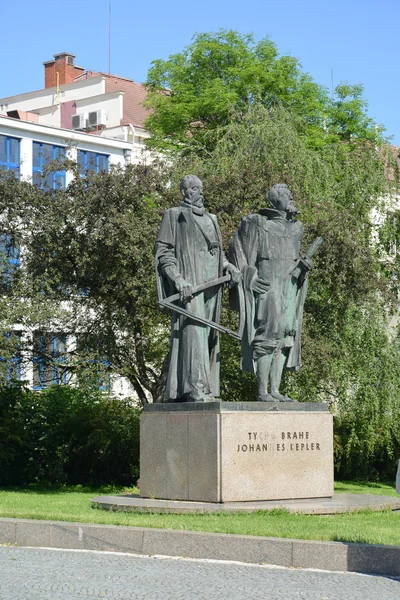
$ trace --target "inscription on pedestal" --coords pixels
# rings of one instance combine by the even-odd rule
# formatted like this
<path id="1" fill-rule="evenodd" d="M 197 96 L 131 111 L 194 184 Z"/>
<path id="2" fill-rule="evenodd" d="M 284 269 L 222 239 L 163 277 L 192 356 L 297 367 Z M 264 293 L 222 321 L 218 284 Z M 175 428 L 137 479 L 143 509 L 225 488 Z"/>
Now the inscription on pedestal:
<path id="1" fill-rule="evenodd" d="M 321 451 L 321 444 L 310 440 L 310 432 L 306 431 L 299 431 L 287 432 L 281 431 L 280 437 L 268 432 L 247 432 L 248 438 L 247 443 L 237 444 L 237 452 L 286 452 Z M 276 441 L 277 438 L 281 440 L 287 440 L 280 443 Z"/>
<path id="2" fill-rule="evenodd" d="M 239 500 L 239 494 L 247 494 L 247 499 L 277 499 L 330 496 L 333 492 L 333 447 L 332 416 L 326 413 L 245 413 L 240 420 L 235 418 L 233 413 L 223 413 L 221 417 L 221 433 L 222 449 L 221 462 L 222 502 L 227 498 Z"/>

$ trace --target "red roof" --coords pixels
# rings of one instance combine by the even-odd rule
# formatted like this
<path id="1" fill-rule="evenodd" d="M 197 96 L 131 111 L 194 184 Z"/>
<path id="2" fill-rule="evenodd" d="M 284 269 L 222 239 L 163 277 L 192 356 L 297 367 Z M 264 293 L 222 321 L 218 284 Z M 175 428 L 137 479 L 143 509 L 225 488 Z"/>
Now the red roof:
<path id="1" fill-rule="evenodd" d="M 125 125 L 129 123 L 140 127 L 144 127 L 144 122 L 150 112 L 141 105 L 147 96 L 147 92 L 143 85 L 133 82 L 133 81 L 109 75 L 106 80 L 106 92 L 108 93 L 114 91 L 124 91 L 123 104 L 123 117 L 121 121 L 121 125 Z"/>

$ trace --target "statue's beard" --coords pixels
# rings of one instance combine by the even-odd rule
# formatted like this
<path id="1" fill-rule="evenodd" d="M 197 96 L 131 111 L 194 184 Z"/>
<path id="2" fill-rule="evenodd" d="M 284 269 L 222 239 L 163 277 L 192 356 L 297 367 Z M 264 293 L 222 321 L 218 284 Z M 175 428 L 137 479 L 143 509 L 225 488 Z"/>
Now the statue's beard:
<path id="1" fill-rule="evenodd" d="M 205 211 L 204 204 L 204 198 L 201 194 L 194 201 L 189 197 L 185 196 L 181 202 L 181 206 L 188 208 L 191 208 L 192 212 L 197 215 L 201 216 L 204 215 Z"/>
<path id="2" fill-rule="evenodd" d="M 287 207 L 286 211 L 289 217 L 293 217 L 299 214 L 300 214 L 300 210 L 297 209 L 293 203 L 289 203 L 288 207 Z"/>
<path id="3" fill-rule="evenodd" d="M 200 195 L 196 200 L 192 202 L 192 205 L 198 208 L 203 208 L 204 206 L 204 196 L 202 195 Z"/>

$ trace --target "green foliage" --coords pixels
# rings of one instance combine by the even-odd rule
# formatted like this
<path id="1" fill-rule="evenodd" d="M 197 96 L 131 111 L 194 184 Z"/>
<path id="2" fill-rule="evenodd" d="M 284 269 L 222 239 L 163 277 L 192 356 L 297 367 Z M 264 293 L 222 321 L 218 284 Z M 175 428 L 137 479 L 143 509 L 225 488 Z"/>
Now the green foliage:
<path id="1" fill-rule="evenodd" d="M 4 378 L 13 355 L 29 346 L 34 330 L 78 332 L 76 348 L 71 348 L 64 364 L 76 383 L 91 393 L 103 380 L 118 374 L 128 378 L 142 403 L 162 400 L 166 374 L 169 318 L 158 311 L 155 290 L 153 246 L 163 210 L 179 202 L 179 178 L 190 171 L 199 175 L 204 183 L 207 208 L 218 216 L 226 248 L 242 217 L 265 206 L 267 191 L 273 183 L 284 182 L 291 188 L 306 228 L 304 249 L 320 234 L 326 239 L 316 258 L 311 276 L 303 329 L 303 367 L 300 373 L 287 375 L 283 384 L 290 395 L 304 401 L 327 400 L 336 412 L 336 467 L 344 476 L 374 476 L 392 473 L 399 448 L 399 389 L 397 381 L 398 342 L 394 332 L 387 333 L 389 312 L 395 302 L 399 278 L 398 260 L 381 262 L 382 255 L 399 236 L 397 225 L 385 223 L 375 245 L 371 243 L 374 230 L 370 215 L 383 209 L 383 200 L 398 191 L 398 161 L 367 114 L 361 85 L 340 84 L 332 97 L 303 72 L 297 59 L 279 55 L 276 46 L 268 38 L 256 43 L 252 37 L 222 30 L 214 34 L 197 34 L 189 47 L 165 61 L 155 61 L 148 74 L 148 106 L 154 110 L 146 123 L 152 134 L 152 147 L 170 152 L 168 164 L 139 165 L 81 178 L 74 163 L 66 164 L 77 175 L 66 191 L 44 192 L 10 177 L 0 181 L 0 210 L 3 230 L 24 246 L 26 260 L 10 279 L 0 279 L 0 326 L 7 333 L 17 322 L 27 334 L 23 337 L 0 335 L 0 377 Z M 247 400 L 255 398 L 255 378 L 241 372 L 239 344 L 233 340 L 222 338 L 221 390 L 225 400 Z M 26 440 L 16 418 L 14 446 L 18 458 Z M 237 317 L 228 312 L 225 299 L 223 321 L 234 329 Z M 53 465 L 55 472 L 65 473 L 62 450 Z"/>
<path id="2" fill-rule="evenodd" d="M 76 344 L 58 365 L 83 386 L 92 389 L 115 374 L 126 376 L 144 404 L 149 394 L 156 400 L 162 398 L 164 379 L 160 375 L 167 351 L 168 337 L 167 318 L 158 311 L 156 300 L 153 246 L 163 210 L 176 201 L 169 186 L 167 167 L 155 163 L 151 168 L 139 165 L 95 175 L 88 173 L 84 180 L 79 176 L 76 165 L 70 162 L 69 168 L 75 171 L 76 177 L 67 189 L 46 193 L 14 180 L 0 183 L 0 199 L 9 212 L 4 212 L 3 227 L 8 234 L 13 234 L 14 223 L 18 224 L 17 234 L 24 249 L 24 262 L 18 273 L 18 281 L 9 288 L 5 299 L 8 309 L 0 316 L 3 332 L 19 322 L 26 333 L 23 340 L 0 339 L 0 355 L 9 359 L 15 354 L 18 343 L 24 362 L 31 360 L 32 352 L 28 352 L 35 331 L 77 332 Z M 42 351 L 40 357 L 44 364 L 52 364 L 53 358 Z M 3 374 L 8 365 L 5 361 L 3 365 Z"/>
<path id="3" fill-rule="evenodd" d="M 0 181 L 0 211 L 1 217 L 0 234 L 1 238 L 0 267 L 0 382 L 4 382 L 8 375 L 16 376 L 13 358 L 23 355 L 26 345 L 32 345 L 32 332 L 45 326 L 61 313 L 60 307 L 51 302 L 46 301 L 45 290 L 30 271 L 26 262 L 22 260 L 20 266 L 10 264 L 8 249 L 26 247 L 27 241 L 31 239 L 31 226 L 40 218 L 47 205 L 51 205 L 51 195 L 44 193 L 27 182 L 18 180 L 11 174 L 5 174 Z M 17 333 L 25 331 L 25 337 L 21 338 Z"/>
<path id="4" fill-rule="evenodd" d="M 136 166 L 75 180 L 67 190 L 50 194 L 34 191 L 25 184 L 12 181 L 0 185 L 3 207 L 10 206 L 2 224 L 10 234 L 18 235 L 25 248 L 25 262 L 4 300 L 3 331 L 14 322 L 21 322 L 30 332 L 39 327 L 49 330 L 56 322 L 58 331 L 78 332 L 78 343 L 67 356 L 66 367 L 83 390 L 96 390 L 100 378 L 121 374 L 128 378 L 144 404 L 150 394 L 154 402 L 162 400 L 167 362 L 169 318 L 157 310 L 153 261 L 153 245 L 163 210 L 178 202 L 180 176 L 193 171 L 203 179 L 208 209 L 218 215 L 226 248 L 242 217 L 265 206 L 267 190 L 278 181 L 287 183 L 292 190 L 306 229 L 304 249 L 320 234 L 325 238 L 311 274 L 303 332 L 303 367 L 300 373 L 287 375 L 283 384 L 290 395 L 304 401 L 328 401 L 337 413 L 336 470 L 348 477 L 391 475 L 395 465 L 399 436 L 398 408 L 400 399 L 396 374 L 397 340 L 388 337 L 387 321 L 394 280 L 386 277 L 380 260 L 382 244 L 371 245 L 371 211 L 381 208 L 381 200 L 395 188 L 386 177 L 386 149 L 383 144 L 378 150 L 367 140 L 354 137 L 345 143 L 338 141 L 316 147 L 303 135 L 303 120 L 279 105 L 269 109 L 256 101 L 246 113 L 235 113 L 211 153 L 178 157 L 167 166 Z M 235 340 L 221 338 L 221 391 L 225 400 L 255 400 L 256 378 L 240 371 L 240 347 Z M 0 340 L 1 354 L 11 357 L 19 340 L 4 336 Z M 62 450 L 52 449 L 54 473 L 64 473 Z M 223 323 L 235 329 L 237 317 L 223 307 Z M 72 462 L 67 476 L 74 478 Z"/>
<path id="5" fill-rule="evenodd" d="M 18 384 L 0 386 L 0 485 L 17 485 L 33 483 L 60 483 L 90 485 L 117 483 L 127 485 L 136 481 L 139 473 L 139 411 L 127 400 L 117 400 L 99 392 L 88 393 L 69 386 L 61 387 L 55 386 L 43 392 L 34 392 Z"/>
<path id="6" fill-rule="evenodd" d="M 177 162 L 177 173 L 196 172 L 204 182 L 207 206 L 218 215 L 226 246 L 242 217 L 265 207 L 267 191 L 277 181 L 287 183 L 293 192 L 295 204 L 301 209 L 305 228 L 304 251 L 318 235 L 324 236 L 324 244 L 315 259 L 306 303 L 303 333 L 303 367 L 299 373 L 286 375 L 283 386 L 288 394 L 303 401 L 328 401 L 336 415 L 336 469 L 343 477 L 362 477 L 393 476 L 400 439 L 400 380 L 395 366 L 399 359 L 396 340 L 388 332 L 389 309 L 393 300 L 390 281 L 382 275 L 381 248 L 372 244 L 371 211 L 380 209 L 382 199 L 391 193 L 396 183 L 386 178 L 386 156 L 391 151 L 383 146 L 378 150 L 367 140 L 331 143 L 317 149 L 310 146 L 301 134 L 301 125 L 293 114 L 280 107 L 270 110 L 257 103 L 244 115 L 236 115 L 210 156 L 193 156 Z M 222 372 L 222 396 L 227 400 L 255 400 L 255 378 L 241 372 L 239 344 L 233 340 L 221 339 Z M 223 317 L 233 328 L 236 320 L 224 310 Z"/>
<path id="7" fill-rule="evenodd" d="M 374 143 L 379 137 L 379 127 L 366 115 L 367 103 L 363 96 L 363 86 L 359 84 L 355 85 L 350 85 L 346 82 L 337 86 L 335 90 L 335 96 L 330 108 L 327 109 L 328 120 L 326 126 L 331 135 L 336 135 L 338 139 L 349 141 L 353 138 L 368 140 Z"/>
<path id="8" fill-rule="evenodd" d="M 351 334 L 351 346 L 346 339 L 343 345 L 342 368 L 346 374 L 347 390 L 339 395 L 336 401 L 339 407 L 335 421 L 335 459 L 337 471 L 340 477 L 375 480 L 386 479 L 394 481 L 400 452 L 400 379 L 398 375 L 398 368 L 400 357 L 400 348 L 399 341 L 390 337 L 387 327 L 387 322 L 382 322 L 382 311 L 375 306 L 367 312 L 359 310 L 347 315 L 346 326 Z"/>
<path id="9" fill-rule="evenodd" d="M 298 60 L 290 56 L 279 56 L 277 46 L 267 37 L 256 43 L 252 35 L 243 35 L 233 31 L 222 29 L 216 32 L 196 34 L 192 43 L 181 52 L 170 56 L 167 60 L 154 60 L 149 71 L 146 83 L 149 93 L 146 104 L 152 111 L 145 124 L 152 134 L 149 146 L 165 151 L 206 153 L 212 151 L 232 119 L 232 111 L 244 114 L 256 103 L 260 102 L 267 108 L 281 105 L 303 119 L 303 132 L 310 146 L 317 147 L 340 140 L 349 140 L 353 137 L 372 140 L 380 139 L 374 123 L 366 114 L 366 103 L 362 96 L 363 86 L 344 84 L 337 86 L 333 100 L 326 89 L 314 82 L 310 76 L 303 71 Z"/>

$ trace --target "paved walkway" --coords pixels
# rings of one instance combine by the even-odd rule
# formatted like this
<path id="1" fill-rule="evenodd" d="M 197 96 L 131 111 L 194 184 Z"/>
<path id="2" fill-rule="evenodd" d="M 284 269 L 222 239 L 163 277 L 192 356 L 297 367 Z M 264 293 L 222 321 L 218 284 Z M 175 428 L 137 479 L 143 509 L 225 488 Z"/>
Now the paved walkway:
<path id="1" fill-rule="evenodd" d="M 236 563 L 153 557 L 107 553 L 7 547 L 3 546 L 0 550 L 0 600 L 95 600 L 99 599 L 124 600 L 320 600 L 400 600 L 400 581 L 388 578 L 345 573 L 320 572 Z"/>

